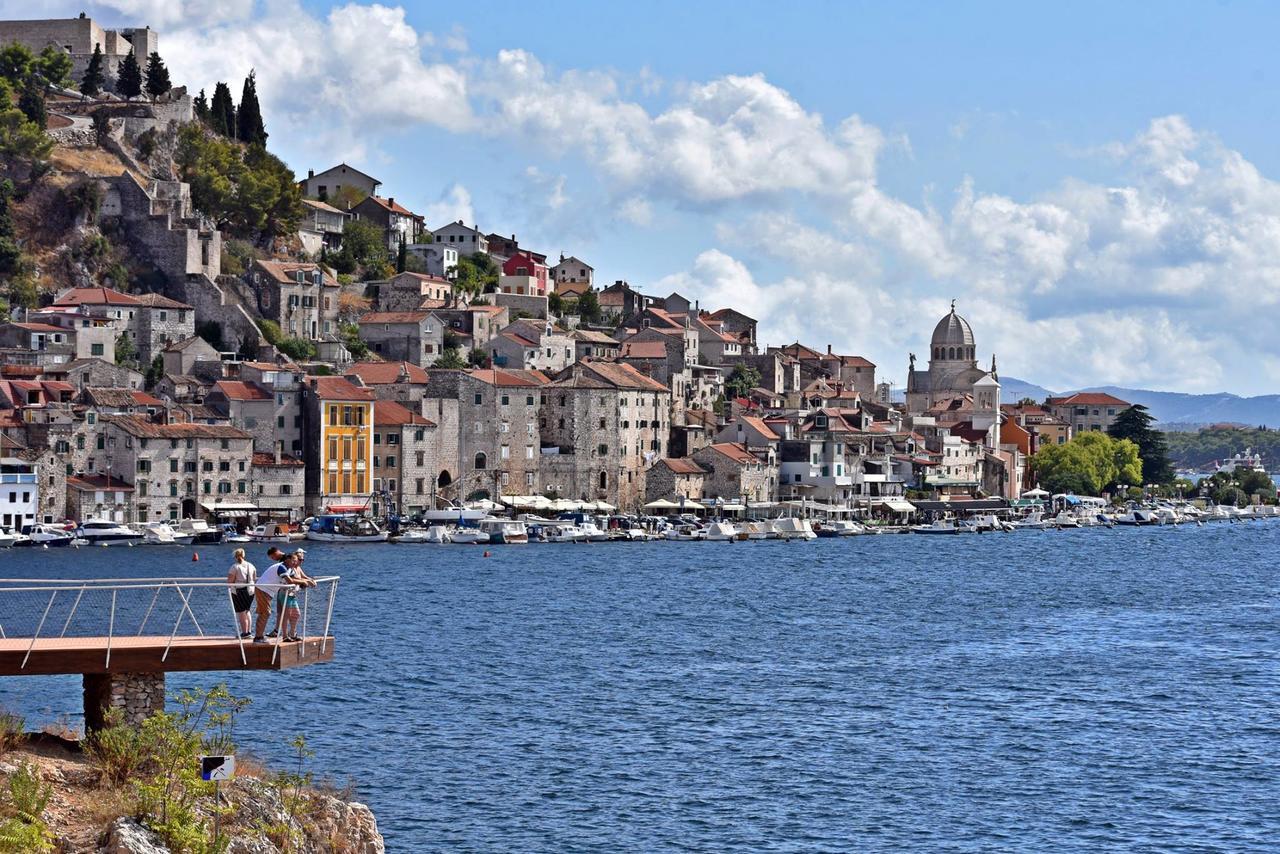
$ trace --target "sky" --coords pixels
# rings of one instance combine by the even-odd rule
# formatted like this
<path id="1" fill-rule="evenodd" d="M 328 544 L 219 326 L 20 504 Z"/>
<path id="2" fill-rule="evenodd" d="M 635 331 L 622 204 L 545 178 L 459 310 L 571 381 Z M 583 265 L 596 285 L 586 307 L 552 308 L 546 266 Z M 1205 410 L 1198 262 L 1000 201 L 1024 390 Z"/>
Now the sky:
<path id="1" fill-rule="evenodd" d="M 1111 384 L 1176 391 L 1256 394 L 1280 392 L 1280 182 L 1275 44 L 1280 5 L 1242 2 L 1018 3 L 705 2 L 410 4 L 327 3 L 295 0 L 102 0 L 86 3 L 0 1 L 3 17 L 90 15 L 109 25 L 151 25 L 175 82 L 197 90 L 228 79 L 237 98 L 245 73 L 255 68 L 271 146 L 301 176 L 345 160 L 382 180 L 382 192 L 427 217 L 427 227 L 460 218 L 552 256 L 576 255 L 595 267 L 598 285 L 621 279 L 649 294 L 681 293 L 710 309 L 731 305 L 758 319 L 762 343 L 804 343 L 872 359 L 880 378 L 903 385 L 909 352 L 927 358 L 929 335 L 952 301 L 973 326 L 982 363 L 996 355 L 999 371 L 1057 390 Z"/>

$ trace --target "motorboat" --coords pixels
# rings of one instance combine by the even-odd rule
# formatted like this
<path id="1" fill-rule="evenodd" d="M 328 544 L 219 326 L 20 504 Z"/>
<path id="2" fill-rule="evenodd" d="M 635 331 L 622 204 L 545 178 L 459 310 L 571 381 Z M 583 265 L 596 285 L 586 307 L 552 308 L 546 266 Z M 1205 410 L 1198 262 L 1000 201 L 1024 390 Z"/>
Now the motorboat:
<path id="1" fill-rule="evenodd" d="M 308 528 L 306 538 L 313 541 L 343 543 L 374 543 L 385 542 L 388 538 L 388 533 L 379 528 L 372 520 L 360 516 L 340 514 L 327 514 L 315 517 Z"/>
<path id="2" fill-rule="evenodd" d="M 144 539 L 143 534 L 121 523 L 106 519 L 89 519 L 81 522 L 76 532 L 78 538 L 87 541 L 87 545 L 94 546 L 133 546 L 142 543 Z"/>
<path id="3" fill-rule="evenodd" d="M 773 521 L 773 530 L 781 540 L 815 540 L 817 536 L 808 520 L 785 517 Z"/>
<path id="4" fill-rule="evenodd" d="M 477 522 L 491 515 L 487 510 L 451 506 L 446 508 L 423 511 L 422 520 L 428 523 L 450 523 L 461 524 L 467 522 Z"/>
<path id="5" fill-rule="evenodd" d="M 930 523 L 917 525 L 911 527 L 911 532 L 915 534 L 936 535 L 953 535 L 961 533 L 961 528 L 953 520 L 945 519 L 939 519 Z"/>
<path id="6" fill-rule="evenodd" d="M 593 521 L 586 520 L 578 525 L 583 534 L 585 539 L 592 542 L 603 542 L 608 541 L 609 537 L 608 533 L 597 526 Z"/>
<path id="7" fill-rule="evenodd" d="M 567 523 L 548 526 L 544 531 L 547 541 L 557 543 L 586 542 L 586 534 L 576 525 Z"/>
<path id="8" fill-rule="evenodd" d="M 161 522 L 144 523 L 140 526 L 143 534 L 143 542 L 148 545 L 190 545 L 193 541 L 193 534 L 177 534 L 167 523 Z"/>
<path id="9" fill-rule="evenodd" d="M 1021 530 L 1046 530 L 1055 527 L 1054 523 L 1050 520 L 1044 518 L 1043 514 L 1039 511 L 1033 511 L 1022 518 L 1015 520 L 1010 523 L 1014 529 Z"/>
<path id="10" fill-rule="evenodd" d="M 231 544 L 240 544 L 254 542 L 251 538 L 245 534 L 240 533 L 234 524 L 229 522 L 224 522 L 217 525 L 218 529 L 221 533 L 221 542 Z M 302 539 L 304 535 L 300 532 L 295 532 L 291 539 Z"/>
<path id="11" fill-rule="evenodd" d="M 706 532 L 696 525 L 690 524 L 684 524 L 675 526 L 667 530 L 664 534 L 665 539 L 673 541 L 697 541 L 706 539 Z"/>
<path id="12" fill-rule="evenodd" d="M 1061 511 L 1052 520 L 1055 526 L 1060 529 L 1081 527 L 1080 520 L 1075 516 L 1065 511 Z"/>
<path id="13" fill-rule="evenodd" d="M 490 544 L 526 544 L 529 540 L 527 527 L 522 521 L 491 517 L 478 521 L 477 528 L 488 535 Z"/>
<path id="14" fill-rule="evenodd" d="M 450 534 L 450 541 L 454 544 L 469 544 L 474 545 L 485 544 L 489 544 L 490 540 L 490 534 L 477 528 L 459 527 Z"/>
<path id="15" fill-rule="evenodd" d="M 74 539 L 74 533 L 61 526 L 45 524 L 38 524 L 25 527 L 22 533 L 26 535 L 30 541 L 32 546 L 41 547 L 63 547 L 70 546 Z M 1 548 L 4 543 L 0 543 Z"/>
<path id="16" fill-rule="evenodd" d="M 429 536 L 428 530 L 417 528 L 410 528 L 393 535 L 389 539 L 390 542 L 401 544 L 423 544 L 435 542 Z"/>
<path id="17" fill-rule="evenodd" d="M 1172 508 L 1162 507 L 1151 512 L 1155 524 L 1160 525 L 1178 525 L 1182 520 L 1177 513 Z"/>
<path id="18" fill-rule="evenodd" d="M 432 544 L 446 544 L 451 542 L 451 536 L 449 531 L 444 525 L 430 525 L 425 532 L 425 542 Z"/>
<path id="19" fill-rule="evenodd" d="M 254 526 L 247 531 L 246 535 L 251 542 L 258 542 L 288 543 L 291 539 L 291 533 L 288 523 L 266 523 Z"/>
<path id="20" fill-rule="evenodd" d="M 175 530 L 175 535 L 191 535 L 193 544 L 204 544 L 221 542 L 223 538 L 223 532 L 221 528 L 212 526 L 204 519 L 185 518 L 179 521 Z"/>
<path id="21" fill-rule="evenodd" d="M 993 514 L 988 513 L 973 516 L 962 523 L 975 533 L 998 532 L 1013 531 L 1012 525 Z"/>
<path id="22" fill-rule="evenodd" d="M 834 520 L 823 523 L 823 528 L 830 528 L 834 530 L 837 537 L 844 537 L 858 535 L 866 533 L 866 529 L 860 524 L 856 522 L 847 520 Z"/>
<path id="23" fill-rule="evenodd" d="M 10 530 L 0 527 L 0 548 L 9 548 L 15 546 L 18 540 L 18 535 Z"/>
<path id="24" fill-rule="evenodd" d="M 732 523 L 726 522 L 713 522 L 705 532 L 705 540 L 715 542 L 732 541 L 740 538 L 740 534 Z"/>
<path id="25" fill-rule="evenodd" d="M 773 529 L 772 524 L 766 520 L 759 521 L 749 521 L 744 524 L 743 529 L 749 540 L 756 540 L 775 539 L 779 536 Z"/>

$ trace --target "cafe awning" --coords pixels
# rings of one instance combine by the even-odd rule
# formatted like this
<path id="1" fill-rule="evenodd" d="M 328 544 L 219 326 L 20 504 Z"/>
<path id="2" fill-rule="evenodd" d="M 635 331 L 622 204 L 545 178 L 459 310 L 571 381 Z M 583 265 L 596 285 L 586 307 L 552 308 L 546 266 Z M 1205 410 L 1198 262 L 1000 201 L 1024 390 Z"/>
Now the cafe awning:
<path id="1" fill-rule="evenodd" d="M 911 503 L 903 499 L 886 499 L 877 503 L 877 506 L 884 507 L 893 512 L 902 513 L 907 513 L 914 512 L 917 508 Z"/>
<path id="2" fill-rule="evenodd" d="M 216 516 L 231 518 L 243 518 L 249 514 L 258 511 L 257 506 L 250 502 L 202 502 L 201 506 L 206 512 Z"/>

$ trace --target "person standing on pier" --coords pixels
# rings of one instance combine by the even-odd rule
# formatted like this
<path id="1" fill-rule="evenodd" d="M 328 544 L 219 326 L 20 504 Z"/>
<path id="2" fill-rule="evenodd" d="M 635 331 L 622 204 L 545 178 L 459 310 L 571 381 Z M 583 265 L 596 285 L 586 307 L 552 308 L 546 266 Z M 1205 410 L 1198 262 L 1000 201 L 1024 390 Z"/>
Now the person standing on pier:
<path id="1" fill-rule="evenodd" d="M 244 549 L 237 548 L 233 554 L 234 561 L 229 571 L 227 582 L 232 585 L 231 598 L 241 639 L 250 638 L 250 608 L 255 600 L 255 586 L 256 567 L 251 563 L 247 562 Z"/>
<path id="2" fill-rule="evenodd" d="M 287 583 L 286 577 L 287 571 L 283 560 L 278 560 L 265 568 L 257 580 L 255 589 L 256 611 L 256 623 L 253 643 L 266 643 L 266 628 L 271 616 L 272 604 L 277 592 L 282 590 Z M 270 557 L 273 552 L 283 558 L 283 554 L 276 548 L 268 552 Z M 277 635 L 279 625 L 279 616 L 277 612 L 277 625 L 271 636 Z"/>

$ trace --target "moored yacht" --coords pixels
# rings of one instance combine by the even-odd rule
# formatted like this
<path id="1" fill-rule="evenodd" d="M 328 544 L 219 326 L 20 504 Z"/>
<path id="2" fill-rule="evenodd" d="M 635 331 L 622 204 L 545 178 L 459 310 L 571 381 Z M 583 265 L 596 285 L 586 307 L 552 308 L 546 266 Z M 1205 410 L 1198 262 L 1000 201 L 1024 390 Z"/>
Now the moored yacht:
<path id="1" fill-rule="evenodd" d="M 29 538 L 32 545 L 39 547 L 65 547 L 71 545 L 75 535 L 61 526 L 44 524 L 38 524 L 25 527 L 23 532 Z"/>
<path id="2" fill-rule="evenodd" d="M 175 535 L 185 536 L 189 534 L 192 538 L 191 542 L 196 544 L 217 543 L 222 541 L 223 534 L 220 528 L 212 526 L 204 519 L 186 518 L 179 521 L 174 531 Z"/>
<path id="3" fill-rule="evenodd" d="M 816 535 L 809 521 L 805 519 L 798 519 L 790 517 L 784 517 L 773 521 L 773 530 L 780 539 L 791 540 L 809 540 L 816 539 Z"/>
<path id="4" fill-rule="evenodd" d="M 734 525 L 728 522 L 715 522 L 710 525 L 705 534 L 705 539 L 709 541 L 731 541 L 742 537 Z"/>
<path id="5" fill-rule="evenodd" d="M 306 533 L 306 539 L 323 542 L 346 543 L 367 543 L 386 542 L 389 533 L 380 529 L 372 520 L 358 516 L 333 514 L 317 516 L 312 521 Z"/>
<path id="6" fill-rule="evenodd" d="M 953 535 L 961 533 L 961 529 L 953 520 L 945 519 L 937 519 L 931 523 L 912 526 L 910 530 L 915 534 L 938 535 Z"/>
<path id="7" fill-rule="evenodd" d="M 143 535 L 137 531 L 121 523 L 105 519 L 90 519 L 82 521 L 76 532 L 77 537 L 86 541 L 88 545 L 97 546 L 132 546 L 143 542 Z"/>
<path id="8" fill-rule="evenodd" d="M 490 544 L 526 544 L 529 540 L 527 527 L 523 521 L 490 517 L 477 521 L 478 530 L 488 535 Z"/>

